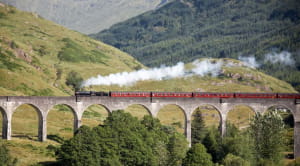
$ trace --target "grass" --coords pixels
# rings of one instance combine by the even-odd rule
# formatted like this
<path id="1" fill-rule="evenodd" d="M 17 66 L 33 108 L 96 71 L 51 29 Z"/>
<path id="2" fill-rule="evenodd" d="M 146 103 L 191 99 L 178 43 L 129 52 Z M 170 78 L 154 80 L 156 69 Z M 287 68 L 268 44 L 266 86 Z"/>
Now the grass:
<path id="1" fill-rule="evenodd" d="M 185 116 L 183 111 L 178 106 L 174 105 L 168 105 L 164 107 L 158 112 L 157 117 L 160 121 L 162 124 L 175 127 L 176 130 L 181 133 L 184 133 L 185 125 Z"/>
<path id="2" fill-rule="evenodd" d="M 140 105 L 131 105 L 127 107 L 124 111 L 129 113 L 134 116 L 138 118 L 138 119 L 142 119 L 145 115 L 150 115 L 149 111 L 144 107 Z"/>
<path id="3" fill-rule="evenodd" d="M 55 155 L 53 150 L 51 150 L 47 149 L 48 145 L 52 145 L 57 146 L 59 145 L 55 142 L 53 141 L 42 142 L 34 141 L 22 138 L 14 138 L 16 139 L 10 141 L 6 141 L 8 145 L 8 147 L 13 157 L 18 159 L 18 161 L 17 165 L 20 166 L 27 166 L 36 164 L 40 162 L 46 162 L 56 161 Z"/>
<path id="4" fill-rule="evenodd" d="M 239 106 L 235 106 L 228 114 L 228 116 L 227 121 L 232 124 L 233 124 L 240 129 L 244 129 L 248 127 L 249 127 L 250 122 L 251 118 L 255 115 L 255 112 L 250 108 L 246 106 L 242 105 L 237 105 Z"/>

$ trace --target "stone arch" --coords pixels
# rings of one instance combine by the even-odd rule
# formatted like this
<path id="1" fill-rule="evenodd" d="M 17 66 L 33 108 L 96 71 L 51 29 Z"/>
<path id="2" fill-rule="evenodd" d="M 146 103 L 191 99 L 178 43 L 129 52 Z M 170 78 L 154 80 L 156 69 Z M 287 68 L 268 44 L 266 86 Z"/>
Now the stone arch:
<path id="1" fill-rule="evenodd" d="M 161 106 L 157 113 L 157 117 L 155 118 L 159 118 L 162 123 L 164 123 L 165 120 L 163 120 L 160 118 L 159 117 L 160 113 L 165 109 L 167 108 L 165 107 L 170 107 L 174 106 L 178 108 L 179 109 L 182 114 L 183 112 L 184 118 L 183 122 L 184 126 L 183 131 L 179 130 L 179 132 L 181 132 L 185 134 L 186 135 L 187 135 L 186 130 L 187 132 L 187 121 L 188 123 L 187 119 L 188 119 L 186 110 L 184 109 L 183 108 L 183 107 L 177 104 L 163 104 L 165 105 L 161 105 Z M 165 110 L 168 112 L 166 113 L 165 114 L 167 115 L 161 115 L 165 117 L 171 118 L 172 117 L 171 115 L 173 114 L 168 114 L 169 110 Z M 177 116 L 176 118 L 176 114 L 173 119 L 176 120 Z M 180 128 L 181 128 L 179 123 L 178 126 Z"/>
<path id="2" fill-rule="evenodd" d="M 58 103 L 54 105 L 53 105 L 47 110 L 46 115 L 48 115 L 51 110 L 54 109 L 55 106 L 60 105 L 64 105 L 68 107 L 72 112 L 74 115 L 74 117 L 75 115 L 77 119 L 78 117 L 78 116 L 75 110 L 71 105 L 63 103 Z"/>
<path id="3" fill-rule="evenodd" d="M 97 126 L 107 118 L 105 117 L 109 116 L 111 114 L 111 110 L 108 109 L 105 105 L 101 104 L 88 104 L 83 111 L 81 119 L 81 122 L 88 126 L 92 127 L 93 126 Z M 93 110 L 92 106 L 96 106 L 95 110 Z M 105 118 L 104 118 L 100 116 L 104 116 Z M 105 113 L 102 112 L 104 111 Z M 91 115 L 88 114 L 90 113 Z M 91 117 L 93 118 L 90 118 Z"/>
<path id="4" fill-rule="evenodd" d="M 132 104 L 128 105 L 125 109 L 126 113 L 127 111 L 126 110 L 131 107 L 136 105 L 137 106 L 141 107 L 145 110 L 147 111 L 148 115 L 152 116 L 153 117 L 152 113 L 148 107 L 142 104 Z M 137 116 L 140 118 L 144 117 L 142 115 L 142 114 Z"/>
<path id="5" fill-rule="evenodd" d="M 193 108 L 191 114 L 192 117 L 193 115 L 198 108 L 205 106 L 210 106 L 214 108 L 217 112 L 219 117 L 219 125 L 221 125 L 224 119 L 223 118 L 221 113 L 220 108 L 219 108 L 216 106 L 212 104 L 202 104 L 198 105 L 198 106 Z"/>
<path id="6" fill-rule="evenodd" d="M 235 125 L 237 128 L 242 129 L 249 127 L 251 117 L 255 116 L 257 113 L 253 107 L 249 105 L 245 104 L 234 104 L 228 109 L 227 116 L 227 122 L 231 122 L 230 123 Z"/>
<path id="7" fill-rule="evenodd" d="M 2 117 L 2 138 L 5 139 L 7 138 L 7 126 L 8 128 L 7 124 L 8 126 L 7 122 L 8 124 L 7 114 L 5 110 L 0 106 L 0 110 Z"/>
<path id="8" fill-rule="evenodd" d="M 270 108 L 275 107 L 283 107 L 289 110 L 293 116 L 294 118 L 295 116 L 295 111 L 294 113 L 295 110 L 288 106 L 284 104 L 271 104 L 273 105 L 268 105 L 267 107 L 263 112 L 263 114 L 267 112 Z"/>
<path id="9" fill-rule="evenodd" d="M 42 116 L 43 114 L 39 107 L 34 104 L 30 103 L 21 103 L 23 104 L 16 105 L 12 111 L 13 111 L 12 114 L 13 115 L 16 110 L 20 107 L 24 105 L 28 105 L 34 108 L 35 108 L 35 109 L 39 116 Z"/>
<path id="10" fill-rule="evenodd" d="M 240 103 L 242 104 L 239 103 L 237 104 L 231 104 L 229 108 L 228 107 L 228 112 L 227 113 L 232 110 L 236 107 L 239 106 L 243 106 L 247 107 L 253 112 L 256 114 L 257 114 L 257 110 L 254 109 L 253 106 L 249 105 L 250 104 L 246 104 Z"/>
<path id="11" fill-rule="evenodd" d="M 52 131 L 55 131 L 58 132 L 55 130 L 59 129 L 59 131 L 65 131 L 65 133 L 63 132 L 59 132 L 59 134 L 63 134 L 59 136 L 61 136 L 69 138 L 69 137 L 73 136 L 73 134 L 79 126 L 80 124 L 78 114 L 74 108 L 71 105 L 63 103 L 58 103 L 54 105 L 52 105 L 46 113 L 47 116 L 45 117 L 47 120 L 47 132 L 52 134 L 46 136 L 51 139 L 53 133 L 55 135 Z M 73 129 L 65 126 L 65 122 L 67 122 L 67 123 L 69 122 L 64 120 L 69 117 L 73 115 Z M 59 112 L 59 110 L 56 110 L 55 112 L 55 107 L 61 106 L 60 105 L 68 108 L 68 110 Z M 51 124 L 53 121 L 53 119 L 56 125 L 48 125 Z M 49 114 L 51 111 L 52 113 L 53 111 L 54 115 Z M 52 120 L 49 120 L 49 118 L 52 118 Z M 56 115 L 54 114 L 58 114 L 59 115 Z M 71 130 L 72 132 L 69 131 Z"/>
<path id="12" fill-rule="evenodd" d="M 102 107 L 106 109 L 105 110 L 109 113 L 113 112 L 108 108 L 108 107 L 103 104 L 100 104 L 96 103 L 94 104 L 90 104 L 86 106 L 85 107 L 83 110 L 84 111 L 86 111 L 90 106 L 97 105 Z"/>
<path id="13" fill-rule="evenodd" d="M 11 133 L 13 137 L 13 131 L 14 127 L 13 124 L 15 123 L 14 120 L 14 116 L 16 112 L 20 107 L 28 105 L 29 106 L 33 108 L 37 114 L 38 116 L 38 125 L 37 123 L 38 137 L 40 141 L 42 137 L 42 129 L 43 131 L 42 127 L 44 126 L 40 125 L 43 123 L 43 113 L 38 106 L 35 105 L 31 103 L 20 103 L 22 104 L 15 105 L 14 109 L 12 110 L 11 121 Z M 22 117 L 23 119 L 25 118 L 23 117 Z M 21 134 L 20 136 L 22 136 Z"/>

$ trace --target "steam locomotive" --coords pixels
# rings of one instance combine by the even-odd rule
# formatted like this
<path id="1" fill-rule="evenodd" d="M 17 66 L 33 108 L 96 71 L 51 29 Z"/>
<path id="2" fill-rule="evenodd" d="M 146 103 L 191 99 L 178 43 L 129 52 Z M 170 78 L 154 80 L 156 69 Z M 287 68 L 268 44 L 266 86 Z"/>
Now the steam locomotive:
<path id="1" fill-rule="evenodd" d="M 139 92 L 133 91 L 129 92 L 123 91 L 115 91 L 105 92 L 99 91 L 101 92 L 89 91 L 79 91 L 75 92 L 75 97 L 81 97 L 98 96 L 119 97 L 139 97 L 160 98 L 165 98 L 163 97 L 170 98 L 222 98 L 279 98 L 296 99 L 300 99 L 300 93 L 224 93 L 202 92 Z"/>

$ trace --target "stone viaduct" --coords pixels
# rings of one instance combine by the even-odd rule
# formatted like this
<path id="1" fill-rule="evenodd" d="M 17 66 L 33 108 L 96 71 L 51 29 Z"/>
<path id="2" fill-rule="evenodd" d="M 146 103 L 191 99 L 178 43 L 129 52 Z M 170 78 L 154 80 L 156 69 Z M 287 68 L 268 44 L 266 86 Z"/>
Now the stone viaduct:
<path id="1" fill-rule="evenodd" d="M 222 135 L 226 132 L 226 121 L 228 112 L 238 105 L 245 105 L 252 109 L 256 113 L 263 113 L 271 107 L 276 106 L 284 107 L 290 110 L 293 115 L 295 124 L 294 129 L 294 152 L 295 158 L 300 156 L 300 100 L 291 99 L 269 98 L 264 99 L 254 98 L 229 98 L 225 99 L 215 98 L 161 98 L 125 97 L 120 98 L 116 97 L 101 96 L 81 97 L 77 97 L 73 96 L 69 97 L 36 97 L 32 96 L 28 97 L 11 96 L 0 96 L 0 108 L 3 119 L 2 135 L 4 139 L 11 140 L 11 122 L 14 111 L 20 106 L 24 104 L 28 104 L 36 108 L 39 119 L 38 135 L 40 141 L 45 141 L 47 137 L 47 116 L 49 112 L 55 105 L 62 104 L 66 105 L 73 110 L 74 118 L 74 129 L 80 128 L 81 123 L 81 119 L 84 111 L 90 106 L 95 104 L 103 106 L 109 112 L 120 109 L 124 109 L 131 105 L 136 104 L 141 105 L 147 109 L 152 116 L 156 117 L 160 109 L 167 105 L 176 105 L 181 108 L 185 115 L 185 134 L 189 142 L 191 142 L 191 120 L 193 112 L 200 106 L 205 105 L 211 105 L 219 112 L 220 118 L 221 131 Z"/>

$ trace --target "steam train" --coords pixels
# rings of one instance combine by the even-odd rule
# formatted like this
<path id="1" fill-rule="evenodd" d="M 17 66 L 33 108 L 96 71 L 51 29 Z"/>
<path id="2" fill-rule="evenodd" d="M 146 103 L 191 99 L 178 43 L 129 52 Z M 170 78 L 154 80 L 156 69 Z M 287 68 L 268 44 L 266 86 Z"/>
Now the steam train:
<path id="1" fill-rule="evenodd" d="M 202 92 L 139 92 L 133 91 L 129 92 L 123 91 L 115 91 L 105 92 L 99 91 L 101 92 L 89 91 L 79 91 L 75 92 L 75 97 L 81 97 L 98 96 L 119 97 L 138 97 L 159 98 L 165 98 L 163 97 L 170 98 L 222 98 L 279 98 L 296 99 L 300 99 L 300 93 L 224 93 Z"/>

